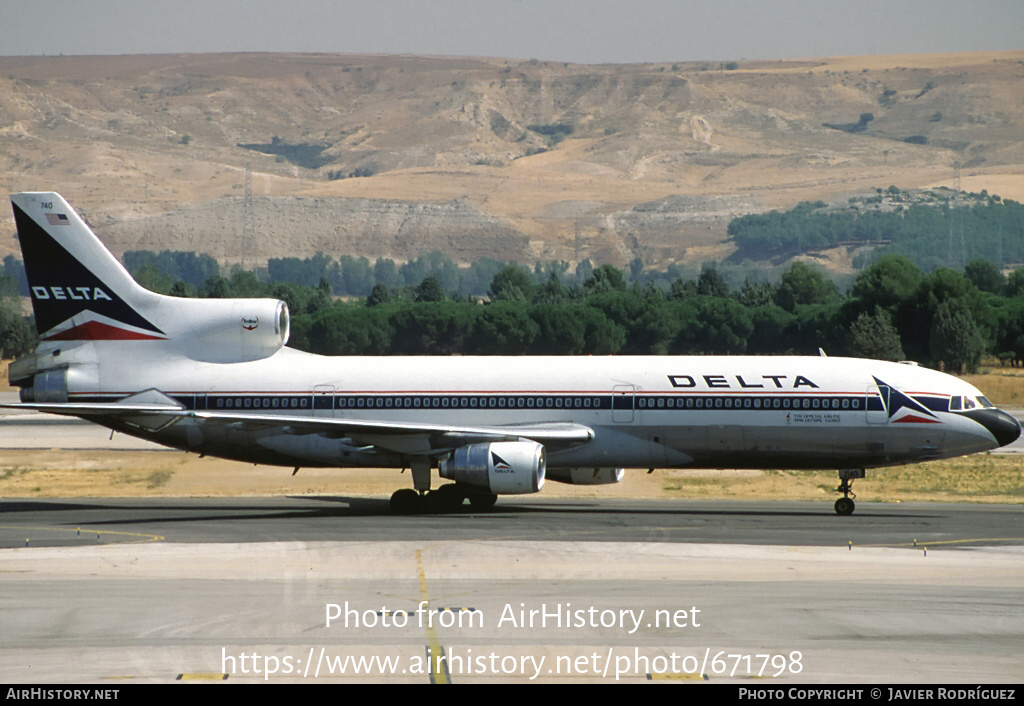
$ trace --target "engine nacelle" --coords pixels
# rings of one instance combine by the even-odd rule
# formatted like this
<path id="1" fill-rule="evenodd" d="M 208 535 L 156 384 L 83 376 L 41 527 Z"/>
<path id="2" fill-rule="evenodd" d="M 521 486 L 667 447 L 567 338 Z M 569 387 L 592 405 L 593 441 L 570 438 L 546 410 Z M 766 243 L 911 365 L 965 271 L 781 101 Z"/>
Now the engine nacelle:
<path id="1" fill-rule="evenodd" d="M 68 401 L 68 387 L 67 383 L 68 373 L 67 367 L 38 373 L 32 379 L 32 384 L 21 388 L 20 393 L 20 402 L 55 402 L 62 403 Z"/>
<path id="2" fill-rule="evenodd" d="M 290 332 L 290 319 L 287 305 L 283 301 L 268 299 L 201 299 L 202 307 L 188 310 L 188 317 L 192 330 L 187 340 L 187 353 L 191 358 L 208 362 L 242 362 L 262 359 L 274 354 L 287 343 Z"/>
<path id="3" fill-rule="evenodd" d="M 553 481 L 574 485 L 599 485 L 620 483 L 624 474 L 624 468 L 553 468 L 547 470 L 547 478 Z"/>
<path id="4" fill-rule="evenodd" d="M 474 444 L 457 448 L 449 458 L 440 462 L 439 467 L 440 477 L 497 495 L 504 494 L 526 494 L 538 492 L 543 486 L 546 472 L 546 457 L 543 445 L 530 441 L 515 441 Z"/>

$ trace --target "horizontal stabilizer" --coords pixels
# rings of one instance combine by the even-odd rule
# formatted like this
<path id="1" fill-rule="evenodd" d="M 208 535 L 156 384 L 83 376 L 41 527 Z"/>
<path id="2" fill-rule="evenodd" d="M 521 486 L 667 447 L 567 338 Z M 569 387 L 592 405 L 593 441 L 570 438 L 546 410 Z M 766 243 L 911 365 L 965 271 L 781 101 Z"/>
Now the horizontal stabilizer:
<path id="1" fill-rule="evenodd" d="M 80 416 L 116 416 L 158 414 L 165 415 L 182 411 L 185 407 L 158 390 L 149 389 L 124 398 L 115 402 L 103 403 L 47 402 L 35 402 L 3 404 L 0 407 L 38 411 L 47 413 Z"/>
<path id="2" fill-rule="evenodd" d="M 119 402 L 109 403 L 69 403 L 22 403 L 0 404 L 0 408 L 28 410 L 56 414 L 79 416 L 117 416 L 147 414 L 160 414 L 177 413 L 183 408 L 179 405 L 172 406 L 157 404 L 123 403 Z"/>

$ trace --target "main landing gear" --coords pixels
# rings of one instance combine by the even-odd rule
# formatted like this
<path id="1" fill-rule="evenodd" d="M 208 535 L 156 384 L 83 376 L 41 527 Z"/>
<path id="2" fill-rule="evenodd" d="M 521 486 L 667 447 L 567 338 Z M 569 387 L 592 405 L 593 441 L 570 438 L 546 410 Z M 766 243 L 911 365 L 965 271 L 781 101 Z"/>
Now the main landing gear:
<path id="1" fill-rule="evenodd" d="M 851 515 L 855 509 L 855 504 L 854 499 L 856 496 L 852 491 L 852 480 L 865 478 L 866 474 L 865 469 L 845 469 L 839 471 L 840 483 L 835 492 L 842 493 L 844 497 L 838 499 L 835 503 L 835 512 L 840 515 Z"/>
<path id="2" fill-rule="evenodd" d="M 416 459 L 411 464 L 414 489 L 407 488 L 398 490 L 391 496 L 390 506 L 393 513 L 402 515 L 426 513 L 450 513 L 459 511 L 467 499 L 474 511 L 485 511 L 490 509 L 496 504 L 497 495 L 470 488 L 458 483 L 449 483 L 441 486 L 435 490 L 430 490 L 431 479 L 430 474 L 431 468 L 429 459 Z"/>
<path id="3" fill-rule="evenodd" d="M 449 483 L 441 486 L 435 490 L 425 490 L 419 491 L 407 488 L 396 491 L 391 497 L 390 506 L 393 513 L 403 515 L 429 513 L 451 513 L 460 511 L 467 499 L 473 511 L 489 511 L 496 503 L 497 495 L 466 489 L 455 483 Z"/>

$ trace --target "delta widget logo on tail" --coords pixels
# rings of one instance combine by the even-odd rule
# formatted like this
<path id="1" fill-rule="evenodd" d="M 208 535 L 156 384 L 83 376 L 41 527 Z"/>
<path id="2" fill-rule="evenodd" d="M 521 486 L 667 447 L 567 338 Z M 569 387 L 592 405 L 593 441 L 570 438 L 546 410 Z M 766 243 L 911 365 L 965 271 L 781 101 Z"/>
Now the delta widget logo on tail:
<path id="1" fill-rule="evenodd" d="M 15 203 L 14 214 L 28 279 L 31 284 L 31 299 L 41 340 L 155 340 L 166 339 L 165 333 L 141 315 Z M 44 216 L 49 226 L 73 226 L 71 218 L 65 213 L 44 212 Z M 75 231 L 66 231 L 71 236 Z"/>

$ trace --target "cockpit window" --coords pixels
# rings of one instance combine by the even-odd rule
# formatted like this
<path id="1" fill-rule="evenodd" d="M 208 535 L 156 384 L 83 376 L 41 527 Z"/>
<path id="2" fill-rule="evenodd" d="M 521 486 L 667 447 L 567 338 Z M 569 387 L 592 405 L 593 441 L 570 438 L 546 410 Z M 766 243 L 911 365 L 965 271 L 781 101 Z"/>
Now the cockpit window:
<path id="1" fill-rule="evenodd" d="M 969 396 L 951 396 L 949 406 L 949 411 L 959 411 L 975 409 L 979 407 L 994 408 L 995 406 L 986 398 L 980 395 L 976 398 Z"/>

